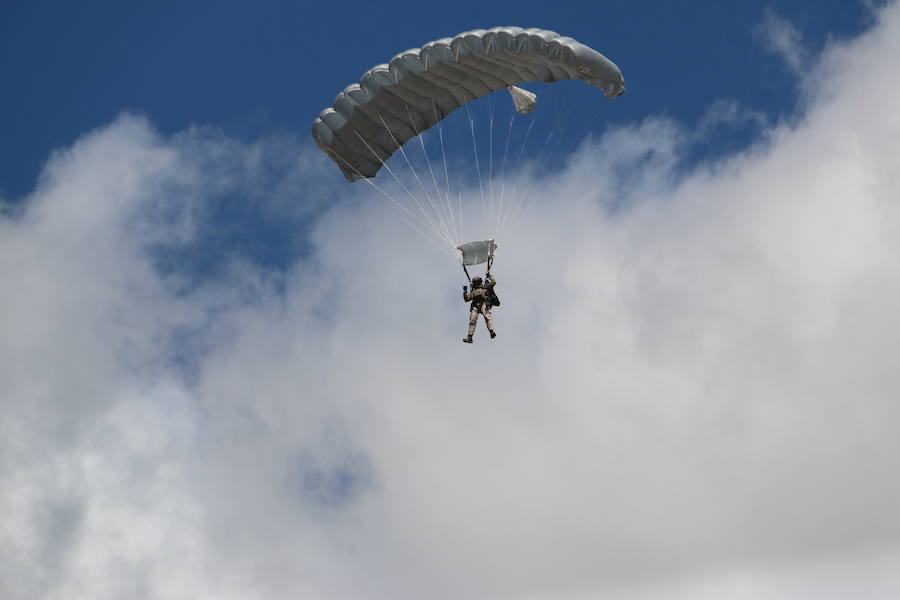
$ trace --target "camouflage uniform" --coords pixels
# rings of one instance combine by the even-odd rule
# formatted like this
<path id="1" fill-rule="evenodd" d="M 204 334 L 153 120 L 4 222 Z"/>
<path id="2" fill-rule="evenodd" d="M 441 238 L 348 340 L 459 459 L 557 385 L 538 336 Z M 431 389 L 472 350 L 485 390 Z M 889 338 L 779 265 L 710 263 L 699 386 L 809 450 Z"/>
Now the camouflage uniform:
<path id="1" fill-rule="evenodd" d="M 477 320 L 479 313 L 483 316 L 489 331 L 493 332 L 493 323 L 491 313 L 492 304 L 491 304 L 489 291 L 496 285 L 496 279 L 491 275 L 487 273 L 485 282 L 480 286 L 473 285 L 471 292 L 464 291 L 464 301 L 471 302 L 470 307 L 470 318 L 468 330 L 468 337 L 471 338 L 475 331 Z"/>

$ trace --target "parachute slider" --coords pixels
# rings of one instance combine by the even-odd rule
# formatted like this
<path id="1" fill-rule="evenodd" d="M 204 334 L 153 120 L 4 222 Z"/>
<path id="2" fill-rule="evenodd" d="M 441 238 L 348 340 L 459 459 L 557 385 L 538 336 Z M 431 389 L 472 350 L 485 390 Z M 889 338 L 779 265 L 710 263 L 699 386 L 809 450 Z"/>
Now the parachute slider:
<path id="1" fill-rule="evenodd" d="M 469 266 L 484 263 L 493 258 L 497 246 L 494 239 L 488 239 L 486 240 L 476 241 L 463 244 L 457 247 L 461 254 L 460 259 L 464 266 Z"/>
<path id="2" fill-rule="evenodd" d="M 516 86 L 510 85 L 508 89 L 513 101 L 514 106 L 516 111 L 521 114 L 526 114 L 532 111 L 536 105 L 536 94 L 523 89 Z"/>

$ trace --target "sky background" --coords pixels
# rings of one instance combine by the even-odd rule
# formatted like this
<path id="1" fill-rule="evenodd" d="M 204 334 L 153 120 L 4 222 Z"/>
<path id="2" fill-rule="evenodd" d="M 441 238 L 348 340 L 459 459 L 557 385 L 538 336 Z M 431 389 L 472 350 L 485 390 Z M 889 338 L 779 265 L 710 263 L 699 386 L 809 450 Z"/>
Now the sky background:
<path id="1" fill-rule="evenodd" d="M 900 207 L 900 65 L 900 10 L 895 3 L 846 2 L 694 2 L 686 9 L 664 2 L 470 4 L 436 10 L 418 4 L 309 6 L 292 3 L 158 3 L 134 10 L 117 3 L 4 3 L 0 13 L 0 330 L 0 556 L 0 596 L 7 598 L 525 598 L 529 599 L 900 598 L 900 375 L 895 366 L 900 343 Z M 556 29 L 602 51 L 622 68 L 629 92 L 611 102 L 577 82 L 541 87 L 541 136 L 564 120 L 545 152 L 508 180 L 539 199 L 500 246 L 495 341 L 480 327 L 473 346 L 461 344 L 466 322 L 459 268 L 405 226 L 395 208 L 368 185 L 348 183 L 308 136 L 311 121 L 345 85 L 401 50 L 472 28 L 509 24 Z M 466 170 L 465 120 L 448 118 L 456 187 L 467 215 L 481 210 L 477 179 Z M 399 195 L 402 187 L 379 175 L 384 190 Z"/>
<path id="2" fill-rule="evenodd" d="M 830 40 L 856 35 L 871 24 L 871 11 L 864 2 L 841 0 L 762 2 L 720 2 L 700 0 L 687 6 L 642 0 L 593 3 L 500 2 L 439 9 L 411 2 L 380 5 L 362 2 L 344 3 L 339 11 L 329 3 L 267 2 L 155 2 L 140 8 L 92 0 L 75 5 L 41 1 L 4 3 L 0 34 L 0 67 L 6 91 L 0 99 L 0 129 L 5 140 L 0 157 L 0 189 L 13 199 L 30 192 L 51 150 L 69 144 L 84 132 L 107 124 L 124 110 L 146 115 L 163 134 L 173 134 L 193 125 L 213 125 L 244 142 L 277 132 L 305 137 L 312 120 L 344 88 L 372 66 L 408 48 L 474 28 L 508 24 L 556 30 L 602 50 L 623 69 L 630 92 L 626 102 L 604 104 L 604 122 L 625 123 L 664 113 L 693 125 L 716 99 L 735 98 L 775 118 L 791 110 L 797 103 L 792 74 L 759 43 L 756 28 L 769 8 L 794 25 L 802 35 L 805 49 L 816 53 Z"/>

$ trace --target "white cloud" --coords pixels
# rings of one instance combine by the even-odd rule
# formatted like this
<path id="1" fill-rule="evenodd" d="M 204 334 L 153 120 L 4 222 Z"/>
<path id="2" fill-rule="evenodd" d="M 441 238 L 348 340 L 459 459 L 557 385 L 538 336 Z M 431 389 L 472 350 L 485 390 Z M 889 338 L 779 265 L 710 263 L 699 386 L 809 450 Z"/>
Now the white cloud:
<path id="1" fill-rule="evenodd" d="M 725 161 L 678 175 L 679 159 L 699 135 L 660 117 L 611 132 L 579 149 L 563 172 L 532 182 L 547 191 L 502 250 L 497 269 L 504 305 L 496 312 L 498 340 L 462 345 L 466 317 L 453 266 L 404 227 L 386 201 L 350 186 L 308 233 L 310 248 L 283 274 L 232 257 L 215 279 L 196 285 L 177 262 L 159 270 L 159 251 L 204 241 L 216 203 L 229 194 L 243 195 L 289 219 L 329 192 L 319 172 L 332 167 L 315 149 L 291 150 L 302 159 L 273 178 L 270 169 L 287 140 L 264 140 L 248 147 L 203 129 L 163 139 L 142 119 L 125 116 L 54 156 L 23 212 L 0 220 L 0 272 L 7 292 L 0 299 L 0 396 L 6 417 L 0 422 L 0 548 L 0 590 L 4 597 L 586 598 L 609 595 L 626 598 L 893 598 L 900 589 L 899 351 L 900 118 L 893 105 L 899 94 L 900 10 L 885 8 L 878 26 L 857 41 L 829 48 L 807 80 L 809 107 L 801 122 L 770 128 L 761 143 Z M 723 105 L 711 111 L 711 123 L 741 112 Z"/>
<path id="2" fill-rule="evenodd" d="M 808 65 L 810 58 L 809 50 L 803 45 L 802 34 L 791 22 L 779 16 L 772 8 L 765 10 L 763 20 L 756 30 L 758 37 L 766 49 L 783 59 L 787 67 L 794 73 L 798 75 L 802 74 Z"/>

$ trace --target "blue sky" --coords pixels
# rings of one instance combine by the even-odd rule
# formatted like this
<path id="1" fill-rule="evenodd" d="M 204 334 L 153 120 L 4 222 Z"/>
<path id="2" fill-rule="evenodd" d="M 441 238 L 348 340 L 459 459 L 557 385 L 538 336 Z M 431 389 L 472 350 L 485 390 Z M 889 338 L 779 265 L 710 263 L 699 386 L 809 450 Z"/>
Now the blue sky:
<path id="1" fill-rule="evenodd" d="M 818 50 L 829 39 L 851 37 L 872 23 L 865 3 L 845 0 L 759 1 L 726 2 L 703 0 L 685 4 L 645 1 L 460 3 L 451 8 L 412 2 L 379 3 L 233 2 L 158 2 L 135 5 L 93 1 L 72 4 L 40 1 L 3 3 L 0 13 L 0 73 L 5 91 L 0 97 L 0 129 L 4 142 L 0 151 L 0 192 L 14 199 L 32 190 L 38 173 L 52 150 L 70 143 L 82 133 L 108 123 L 124 110 L 143 113 L 163 132 L 177 132 L 193 124 L 219 126 L 226 134 L 248 140 L 280 131 L 307 139 L 310 122 L 344 86 L 356 80 L 363 71 L 407 48 L 473 28 L 510 24 L 553 29 L 596 47 L 617 62 L 625 74 L 630 93 L 619 101 L 603 105 L 603 119 L 590 121 L 594 128 L 664 114 L 692 125 L 716 99 L 733 98 L 746 107 L 776 118 L 793 110 L 797 97 L 792 74 L 761 44 L 755 32 L 768 7 L 799 29 L 810 52 Z M 722 135 L 723 148 L 747 141 Z"/>

